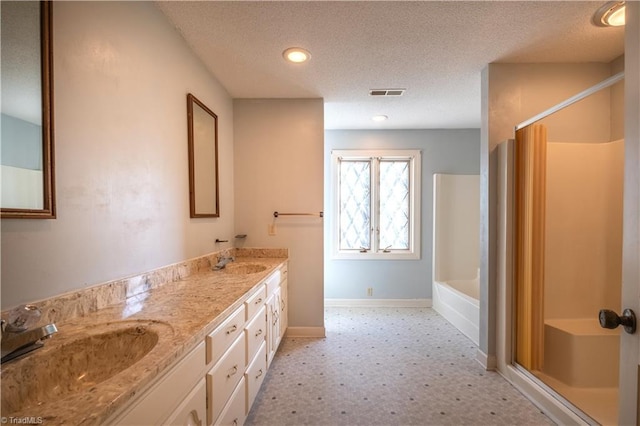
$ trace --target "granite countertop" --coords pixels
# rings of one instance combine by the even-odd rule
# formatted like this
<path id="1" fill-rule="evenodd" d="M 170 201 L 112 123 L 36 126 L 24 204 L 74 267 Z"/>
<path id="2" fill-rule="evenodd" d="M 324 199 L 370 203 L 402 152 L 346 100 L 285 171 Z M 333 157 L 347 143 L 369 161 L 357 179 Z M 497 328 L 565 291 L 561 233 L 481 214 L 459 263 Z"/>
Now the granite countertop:
<path id="1" fill-rule="evenodd" d="M 134 397 L 176 361 L 184 356 L 199 343 L 249 296 L 255 292 L 263 280 L 288 259 L 281 257 L 238 257 L 234 263 L 258 263 L 268 267 L 264 271 L 239 275 L 207 269 L 174 282 L 169 283 L 128 298 L 124 301 L 98 310 L 80 318 L 57 324 L 59 332 L 46 342 L 45 347 L 23 358 L 2 365 L 2 418 L 24 419 L 29 416 L 33 423 L 90 425 L 102 423 L 125 406 Z M 82 360 L 74 359 L 69 366 L 50 362 L 52 357 L 47 355 L 79 339 L 89 339 L 93 336 L 123 327 L 132 330 L 152 330 L 160 337 L 148 353 L 137 353 L 133 347 L 141 345 L 123 342 L 123 351 L 111 350 L 141 358 L 131 366 L 105 380 L 98 377 L 79 378 L 78 391 L 65 396 L 66 390 L 51 390 L 50 383 L 54 383 Z M 106 353 L 101 345 L 94 345 L 96 353 L 81 352 L 86 364 L 100 363 L 107 370 L 115 364 L 108 358 L 121 356 Z M 28 397 L 39 401 L 28 408 L 16 411 L 11 408 L 13 401 Z"/>

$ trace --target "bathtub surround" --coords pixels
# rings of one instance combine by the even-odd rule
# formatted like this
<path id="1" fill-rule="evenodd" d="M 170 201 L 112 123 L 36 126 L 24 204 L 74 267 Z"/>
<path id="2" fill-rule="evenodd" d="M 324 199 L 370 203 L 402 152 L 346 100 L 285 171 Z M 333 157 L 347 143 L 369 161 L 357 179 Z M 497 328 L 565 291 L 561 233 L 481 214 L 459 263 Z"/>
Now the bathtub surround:
<path id="1" fill-rule="evenodd" d="M 18 360 L 2 365 L 2 415 L 20 418 L 26 416 L 41 416 L 46 424 L 103 424 L 170 367 L 194 348 L 231 313 L 241 306 L 245 298 L 262 286 L 265 278 L 287 261 L 287 249 L 241 249 L 228 252 L 218 252 L 155 270 L 143 275 L 105 284 L 90 291 L 80 292 L 51 300 L 35 302 L 43 311 L 41 321 L 55 320 L 59 331 L 46 346 L 23 360 Z M 139 361 L 116 375 L 110 376 L 109 369 L 114 368 L 104 353 L 96 354 L 95 362 L 101 362 L 97 377 L 103 373 L 107 378 L 94 383 L 91 374 L 84 382 L 81 375 L 75 385 L 80 392 L 55 397 L 44 390 L 52 388 L 47 380 L 56 380 L 55 372 L 65 377 L 64 365 L 47 366 L 48 352 L 59 350 L 59 346 L 73 344 L 79 339 L 128 325 L 139 335 L 140 327 L 157 333 L 158 340 L 146 354 L 138 353 Z M 234 255 L 237 263 L 258 264 L 266 266 L 263 272 L 241 275 L 212 270 L 218 255 Z M 41 399 L 42 403 L 16 412 L 21 400 L 17 397 Z M 34 382 L 34 375 L 39 369 L 52 370 L 51 376 L 44 375 Z M 175 407 L 157 407 L 167 417 Z M 90 353 L 75 360 L 82 363 L 82 358 L 94 359 Z M 108 300 L 112 302 L 107 306 L 95 306 Z M 32 361 L 44 364 L 35 366 L 28 363 Z M 135 356 L 133 352 L 127 350 L 128 355 Z M 162 283 L 163 279 L 174 280 Z M 122 343 L 116 342 L 122 350 Z M 179 401 L 171 400 L 177 405 Z"/>
<path id="2" fill-rule="evenodd" d="M 571 143 L 550 140 L 547 146 L 547 182 L 546 193 L 544 319 L 581 318 L 596 318 L 595 314 L 604 307 L 621 313 L 621 293 L 622 235 L 624 144 L 623 140 L 601 143 Z M 580 303 L 573 301 L 576 294 L 580 294 Z M 603 248 L 594 251 L 594 247 Z"/>
<path id="3" fill-rule="evenodd" d="M 433 277 L 432 284 L 433 306 L 436 311 L 460 330 L 476 344 L 479 343 L 479 227 L 479 175 L 434 174 L 433 179 L 433 228 L 434 232 L 433 253 Z"/>

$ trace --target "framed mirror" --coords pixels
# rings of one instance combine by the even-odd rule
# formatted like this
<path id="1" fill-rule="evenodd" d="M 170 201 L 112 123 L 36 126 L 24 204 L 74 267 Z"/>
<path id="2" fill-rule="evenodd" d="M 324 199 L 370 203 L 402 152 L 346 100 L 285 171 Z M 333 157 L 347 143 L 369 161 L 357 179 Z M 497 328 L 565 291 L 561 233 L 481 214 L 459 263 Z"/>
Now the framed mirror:
<path id="1" fill-rule="evenodd" d="M 48 219 L 55 218 L 53 103 L 52 48 L 51 44 L 52 24 L 51 12 L 52 2 L 3 1 L 1 9 L 1 37 L 2 41 L 1 58 L 2 67 L 1 80 L 2 105 L 0 151 L 1 181 L 0 214 L 2 218 L 37 218 Z"/>
<path id="2" fill-rule="evenodd" d="M 201 217 L 220 217 L 218 169 L 218 143 L 217 139 L 218 129 L 217 115 L 191 94 L 187 94 L 188 141 L 189 173 L 190 217 L 194 218 Z"/>

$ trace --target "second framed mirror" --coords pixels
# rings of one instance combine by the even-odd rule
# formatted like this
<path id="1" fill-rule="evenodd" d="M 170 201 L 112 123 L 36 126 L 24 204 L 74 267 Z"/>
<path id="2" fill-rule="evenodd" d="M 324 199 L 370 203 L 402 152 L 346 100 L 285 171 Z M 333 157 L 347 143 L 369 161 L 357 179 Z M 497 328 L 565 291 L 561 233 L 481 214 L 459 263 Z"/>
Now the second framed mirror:
<path id="1" fill-rule="evenodd" d="M 217 115 L 207 107 L 192 94 L 187 94 L 189 173 L 190 217 L 220 217 L 219 194 L 218 165 L 218 124 Z"/>

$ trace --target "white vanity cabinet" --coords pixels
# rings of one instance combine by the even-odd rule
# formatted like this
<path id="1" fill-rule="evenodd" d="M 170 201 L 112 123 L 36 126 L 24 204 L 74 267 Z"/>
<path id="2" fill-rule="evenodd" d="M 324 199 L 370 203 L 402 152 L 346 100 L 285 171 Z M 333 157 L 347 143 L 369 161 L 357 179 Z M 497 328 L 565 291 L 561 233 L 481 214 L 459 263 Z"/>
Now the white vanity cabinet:
<path id="1" fill-rule="evenodd" d="M 288 299 L 288 264 L 285 262 L 280 269 L 281 273 L 280 282 L 280 340 L 284 335 L 288 326 L 288 305 L 287 307 Z"/>
<path id="2" fill-rule="evenodd" d="M 287 298 L 288 294 L 287 285 L 287 262 L 282 267 L 268 278 L 266 282 L 267 294 L 267 300 L 266 304 L 267 312 L 267 363 L 269 367 L 272 360 L 286 331 L 288 324 Z"/>
<path id="3" fill-rule="evenodd" d="M 147 425 L 243 425 L 266 375 L 267 369 L 287 328 L 287 264 L 285 264 L 268 276 L 260 285 L 199 344 L 172 367 L 154 384 L 126 408 L 110 419 L 109 424 L 133 425 L 143 424 Z"/>

